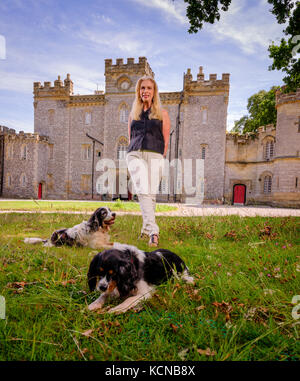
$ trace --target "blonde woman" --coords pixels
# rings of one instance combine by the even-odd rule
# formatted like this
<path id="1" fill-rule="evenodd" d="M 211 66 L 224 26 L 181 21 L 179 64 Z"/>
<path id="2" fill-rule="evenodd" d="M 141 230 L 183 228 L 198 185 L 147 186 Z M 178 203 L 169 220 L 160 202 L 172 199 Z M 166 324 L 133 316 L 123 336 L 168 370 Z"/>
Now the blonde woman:
<path id="1" fill-rule="evenodd" d="M 149 246 L 158 246 L 159 234 L 159 228 L 155 221 L 155 216 L 156 194 L 158 190 L 161 177 L 164 159 L 167 153 L 170 134 L 170 119 L 167 111 L 162 109 L 159 97 L 158 87 L 154 79 L 150 76 L 144 76 L 138 80 L 136 85 L 135 98 L 129 118 L 128 123 L 129 146 L 127 156 L 127 163 L 132 182 L 138 197 L 143 219 L 143 226 L 141 232 L 141 238 L 145 235 L 149 236 Z"/>

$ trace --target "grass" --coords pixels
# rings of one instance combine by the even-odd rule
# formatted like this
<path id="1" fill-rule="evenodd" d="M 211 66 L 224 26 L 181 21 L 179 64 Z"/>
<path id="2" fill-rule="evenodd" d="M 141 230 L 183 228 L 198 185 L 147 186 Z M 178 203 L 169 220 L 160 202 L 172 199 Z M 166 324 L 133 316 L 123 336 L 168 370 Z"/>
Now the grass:
<path id="1" fill-rule="evenodd" d="M 36 200 L 6 200 L 0 201 L 0 210 L 33 211 L 31 210 L 40 211 L 50 211 L 54 212 L 63 211 L 72 211 L 91 212 L 98 208 L 102 206 L 106 206 L 110 207 L 112 211 L 123 211 L 132 212 L 140 211 L 139 203 L 135 202 L 126 202 L 119 200 L 114 202 L 94 201 L 52 201 Z M 164 204 L 156 204 L 156 212 L 162 212 L 175 210 L 178 208 Z"/>
<path id="2" fill-rule="evenodd" d="M 48 248 L 23 244 L 23 238 L 33 236 L 48 237 L 54 229 L 73 225 L 82 221 L 82 215 L 40 214 L 33 215 L 12 213 L 0 215 L 1 230 L 0 237 L 0 294 L 6 298 L 6 320 L 0 320 L 0 360 L 154 360 L 228 360 L 262 360 L 299 360 L 299 328 L 292 316 L 292 297 L 299 294 L 299 236 L 299 218 L 241 218 L 237 216 L 215 217 L 156 217 L 161 230 L 160 246 L 174 251 L 185 260 L 196 281 L 195 286 L 187 285 L 176 279 L 159 286 L 154 297 L 142 305 L 142 309 L 119 315 L 102 314 L 88 311 L 86 306 L 98 297 L 96 293 L 89 293 L 86 281 L 87 270 L 90 262 L 96 252 L 88 248 Z M 141 216 L 127 215 L 119 216 L 111 230 L 111 240 L 136 245 L 142 249 L 147 250 L 147 241 L 136 241 L 142 222 Z"/>

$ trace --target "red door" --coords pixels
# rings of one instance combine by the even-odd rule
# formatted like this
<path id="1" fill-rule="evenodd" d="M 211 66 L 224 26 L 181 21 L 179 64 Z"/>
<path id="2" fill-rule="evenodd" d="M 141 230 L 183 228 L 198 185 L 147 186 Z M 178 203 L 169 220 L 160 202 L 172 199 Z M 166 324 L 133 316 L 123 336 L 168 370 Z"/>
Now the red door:
<path id="1" fill-rule="evenodd" d="M 39 183 L 38 192 L 38 199 L 42 199 L 42 183 Z"/>
<path id="2" fill-rule="evenodd" d="M 246 190 L 246 186 L 241 184 L 237 184 L 239 185 L 235 185 L 233 191 L 234 195 L 233 196 L 233 204 L 237 204 L 244 205 L 245 203 Z"/>

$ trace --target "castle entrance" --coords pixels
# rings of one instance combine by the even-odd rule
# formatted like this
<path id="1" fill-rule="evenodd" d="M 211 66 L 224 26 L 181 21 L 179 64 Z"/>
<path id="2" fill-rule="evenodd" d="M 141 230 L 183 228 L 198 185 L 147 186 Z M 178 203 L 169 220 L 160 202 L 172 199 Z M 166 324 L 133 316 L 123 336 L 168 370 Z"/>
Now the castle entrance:
<path id="1" fill-rule="evenodd" d="M 41 183 L 39 183 L 38 188 L 38 199 L 42 199 L 43 188 L 43 184 Z"/>
<path id="2" fill-rule="evenodd" d="M 246 199 L 246 185 L 242 184 L 235 184 L 233 187 L 233 205 L 245 205 Z"/>

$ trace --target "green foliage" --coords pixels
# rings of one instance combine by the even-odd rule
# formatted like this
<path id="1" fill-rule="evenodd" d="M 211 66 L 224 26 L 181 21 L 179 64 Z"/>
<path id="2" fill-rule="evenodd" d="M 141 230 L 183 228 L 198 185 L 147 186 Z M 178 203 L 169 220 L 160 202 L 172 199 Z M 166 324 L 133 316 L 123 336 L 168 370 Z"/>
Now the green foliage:
<path id="1" fill-rule="evenodd" d="M 232 0 L 201 0 L 203 1 L 195 0 L 184 0 L 184 2 L 188 3 L 186 16 L 187 15 L 190 23 L 190 27 L 188 31 L 190 33 L 196 33 L 202 28 L 204 23 L 207 22 L 211 24 L 220 19 L 220 10 L 227 11 Z"/>
<path id="2" fill-rule="evenodd" d="M 263 126 L 269 124 L 274 124 L 276 127 L 277 114 L 275 106 L 275 98 L 276 90 L 280 88 L 278 86 L 274 86 L 268 91 L 262 90 L 255 94 L 251 96 L 248 100 L 247 108 L 249 115 L 245 115 L 235 122 L 232 132 L 246 133 L 247 132 L 256 132 L 259 126 Z"/>
<path id="3" fill-rule="evenodd" d="M 228 11 L 232 0 L 184 0 L 184 2 L 188 4 L 186 14 L 189 20 L 190 26 L 189 33 L 196 33 L 202 29 L 204 23 L 213 23 L 220 20 L 220 11 Z M 294 5 L 295 0 L 268 0 L 268 3 L 274 7 L 270 10 L 275 16 L 278 23 L 284 23 L 290 16 L 290 12 Z"/>
<path id="4" fill-rule="evenodd" d="M 300 2 L 298 2 L 291 16 L 287 27 L 284 32 L 287 35 L 286 39 L 282 38 L 280 44 L 276 45 L 273 41 L 269 48 L 269 57 L 273 59 L 273 63 L 269 68 L 269 70 L 281 70 L 287 75 L 282 79 L 286 85 L 284 91 L 287 92 L 296 91 L 300 86 L 300 58 L 295 55 L 300 52 Z"/>
<path id="5" fill-rule="evenodd" d="M 300 85 L 300 58 L 296 58 L 296 53 L 300 51 L 300 2 L 293 0 L 268 0 L 268 3 L 272 5 L 271 11 L 275 16 L 279 24 L 284 23 L 288 21 L 288 25 L 284 32 L 287 36 L 287 40 L 282 37 L 280 45 L 276 45 L 273 41 L 269 48 L 269 57 L 273 59 L 273 63 L 268 70 L 282 70 L 286 75 L 283 79 L 286 86 L 285 92 L 295 91 Z M 186 13 L 190 24 L 189 33 L 196 33 L 203 28 L 204 23 L 208 23 L 212 24 L 220 20 L 220 10 L 227 12 L 231 4 L 231 0 L 183 0 L 188 4 Z M 256 128 L 253 126 L 249 127 L 245 120 L 245 128 Z"/>
<path id="6" fill-rule="evenodd" d="M 237 216 L 212 217 L 156 217 L 161 230 L 160 245 L 176 252 L 184 259 L 195 279 L 195 286 L 188 285 L 175 278 L 158 287 L 154 296 L 141 306 L 139 311 L 116 315 L 88 311 L 87 305 L 97 298 L 97 293 L 88 293 L 86 276 L 89 264 L 96 252 L 88 248 L 48 248 L 37 245 L 25 245 L 22 241 L 25 236 L 39 236 L 46 237 L 56 228 L 63 226 L 72 226 L 82 221 L 82 216 L 56 214 L 15 214 L 0 214 L 0 294 L 6 299 L 6 320 L 0 319 L 0 361 L 76 361 L 80 360 L 117 361 L 159 361 L 201 360 L 256 361 L 282 360 L 297 361 L 300 353 L 299 328 L 291 314 L 294 307 L 291 303 L 293 296 L 299 294 L 299 218 L 241 218 Z M 137 234 L 142 224 L 142 217 L 127 215 L 118 218 L 111 230 L 111 240 L 135 245 L 147 251 L 147 241 L 137 240 Z M 113 301 L 107 305 L 114 305 L 119 301 Z"/>

